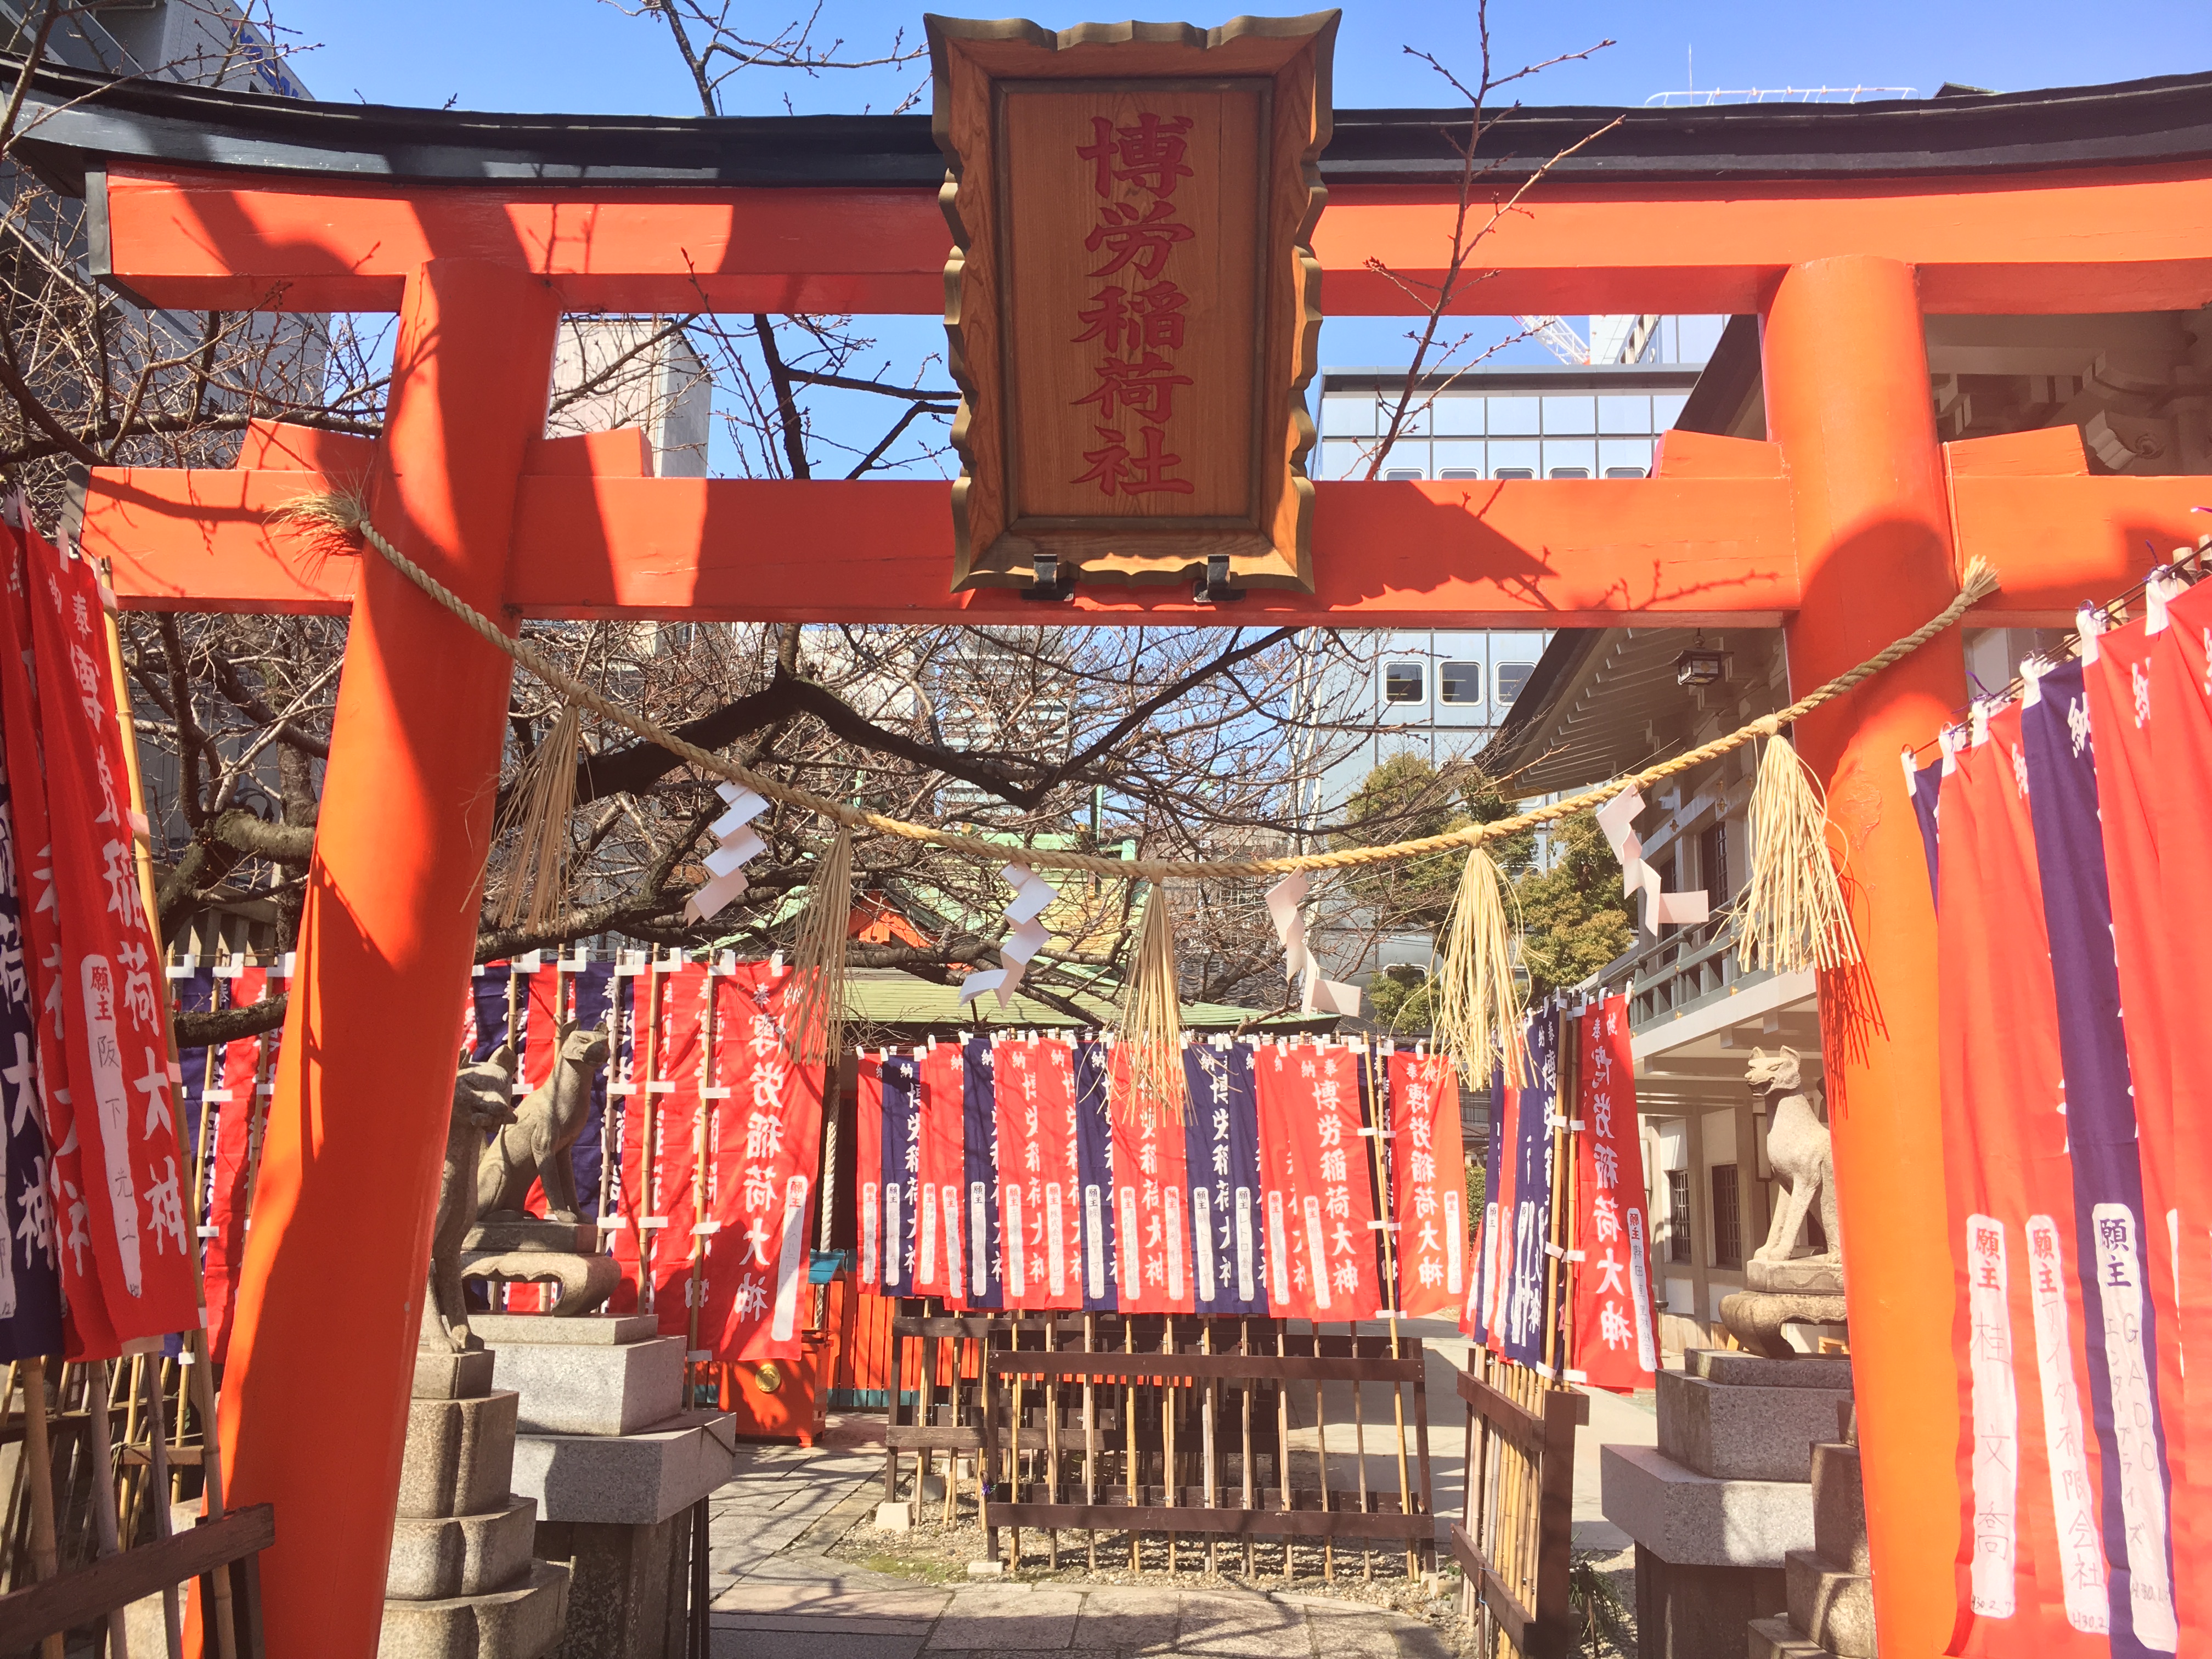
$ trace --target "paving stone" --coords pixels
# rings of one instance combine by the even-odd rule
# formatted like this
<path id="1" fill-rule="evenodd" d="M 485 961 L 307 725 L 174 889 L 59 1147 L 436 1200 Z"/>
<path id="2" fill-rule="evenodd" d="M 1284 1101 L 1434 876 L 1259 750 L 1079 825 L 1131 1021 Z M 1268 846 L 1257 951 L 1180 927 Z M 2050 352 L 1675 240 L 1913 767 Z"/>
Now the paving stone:
<path id="1" fill-rule="evenodd" d="M 903 1637 L 848 1633 L 825 1630 L 818 1632 L 761 1632 L 740 1620 L 717 1619 L 710 1626 L 708 1648 L 710 1659 L 919 1659 L 926 1638 L 920 1635 Z"/>
<path id="2" fill-rule="evenodd" d="M 1181 1595 L 1165 1589 L 1109 1587 L 1087 1591 L 1073 1644 L 1077 1649 L 1112 1648 L 1139 1653 L 1165 1652 L 1174 1649 L 1180 1630 Z"/>
<path id="3" fill-rule="evenodd" d="M 1301 1603 L 1313 1638 L 1315 1653 L 1327 1659 L 1398 1659 L 1397 1620 L 1384 1609 L 1340 1603 L 1324 1607 L 1315 1597 Z"/>
<path id="4" fill-rule="evenodd" d="M 1307 1652 L 1310 1644 L 1301 1610 L 1267 1599 L 1191 1594 L 1183 1595 L 1177 1650 L 1185 1654 L 1218 1656 L 1258 1656 L 1261 1659 L 1281 1659 L 1285 1654 Z"/>
<path id="5" fill-rule="evenodd" d="M 1015 1651 L 1068 1649 L 1073 1640 L 1083 1597 L 1073 1592 L 1012 1585 L 955 1590 L 930 1639 L 930 1649 Z"/>
<path id="6" fill-rule="evenodd" d="M 901 1590 L 842 1587 L 834 1583 L 807 1582 L 788 1583 L 756 1579 L 733 1585 L 714 1598 L 712 1611 L 720 1613 L 847 1618 L 851 1617 L 892 1618 L 927 1624 L 943 1613 L 951 1593 L 919 1587 Z"/>
<path id="7" fill-rule="evenodd" d="M 1749 1659 L 1833 1659 L 1827 1650 L 1797 1631 L 1786 1614 L 1750 1621 L 1748 1625 Z"/>

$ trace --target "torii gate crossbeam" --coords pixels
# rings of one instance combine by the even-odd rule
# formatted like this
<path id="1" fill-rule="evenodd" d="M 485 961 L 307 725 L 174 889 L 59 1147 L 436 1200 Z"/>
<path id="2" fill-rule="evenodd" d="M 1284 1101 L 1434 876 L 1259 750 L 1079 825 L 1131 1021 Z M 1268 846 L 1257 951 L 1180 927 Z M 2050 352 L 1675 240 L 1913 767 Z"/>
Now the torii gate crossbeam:
<path id="1" fill-rule="evenodd" d="M 935 312 L 948 240 L 927 180 L 871 188 L 529 180 L 452 157 L 370 155 L 336 182 L 285 149 L 293 173 L 179 165 L 128 121 L 81 144 L 110 278 L 155 304 L 401 312 L 389 430 L 374 448 L 264 430 L 230 473 L 94 472 L 82 536 L 138 607 L 344 611 L 354 622 L 262 1182 L 267 1208 L 248 1241 L 222 1427 L 240 1501 L 275 1499 L 283 1521 L 264 1578 L 272 1647 L 364 1659 L 374 1650 L 435 1170 L 505 704 L 506 665 L 382 566 L 337 558 L 307 570 L 270 544 L 261 515 L 325 479 L 365 471 L 379 526 L 471 601 L 508 616 L 1343 624 L 1786 621 L 1793 680 L 1814 684 L 1921 623 L 1951 595 L 1965 555 L 1990 557 L 2005 585 L 1981 620 L 2046 620 L 2142 573 L 2156 549 L 2193 538 L 2203 487 L 2188 479 L 2090 477 L 2070 431 L 1941 447 L 1932 424 L 1923 315 L 2194 307 L 2212 300 L 2212 159 L 2147 160 L 2137 128 L 2070 106 L 2063 145 L 1897 162 L 1892 173 L 1628 165 L 1629 182 L 1563 173 L 1486 243 L 1471 309 L 1759 313 L 1772 444 L 1670 437 L 1657 476 L 1643 483 L 1322 485 L 1315 511 L 1317 592 L 1197 606 L 1172 591 L 1085 589 L 1067 608 L 945 592 L 951 543 L 943 484 L 668 481 L 643 477 L 634 438 L 557 445 L 536 437 L 560 310 Z M 1846 836 L 1864 971 L 1823 987 L 1868 1503 L 1884 1651 L 1928 1656 L 1948 1638 L 1960 1536 L 1953 1417 L 1926 1408 L 1929 1356 L 1948 1352 L 1953 1299 L 1937 1123 L 1934 915 L 1895 754 L 1965 699 L 1960 652 L 1939 643 L 1802 725 Z M 1412 166 L 1336 185 L 1316 239 L 1330 312 L 1389 313 L 1406 301 L 1367 262 L 1432 276 L 1455 192 Z M 1790 113 L 1831 135 L 1874 130 L 1879 112 Z M 470 117 L 514 154 L 544 125 Z M 1638 113 L 1632 131 L 1686 131 L 1705 112 Z"/>

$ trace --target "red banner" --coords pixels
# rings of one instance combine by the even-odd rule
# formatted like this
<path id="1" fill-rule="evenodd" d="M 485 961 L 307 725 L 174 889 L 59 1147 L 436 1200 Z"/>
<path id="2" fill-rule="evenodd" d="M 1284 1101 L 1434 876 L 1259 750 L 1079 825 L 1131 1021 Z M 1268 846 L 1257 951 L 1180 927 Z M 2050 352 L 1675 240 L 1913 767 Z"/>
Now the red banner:
<path id="1" fill-rule="evenodd" d="M 216 1109 L 215 1136 L 210 1156 L 204 1275 L 211 1355 L 217 1364 L 225 1361 L 236 1293 L 236 1273 L 243 1255 L 253 1174 L 259 1138 L 264 1124 L 281 1030 L 235 1040 L 210 1051 L 203 1099 Z M 227 1006 L 249 1006 L 283 987 L 270 984 L 273 976 L 261 968 L 246 967 L 232 976 L 218 975 L 217 985 L 228 986 Z"/>
<path id="2" fill-rule="evenodd" d="M 1388 1073 L 1393 1137 L 1391 1143 L 1399 1311 L 1410 1318 L 1457 1312 L 1466 1299 L 1469 1242 L 1465 1206 L 1465 1172 L 1455 1066 L 1445 1056 L 1397 1053 L 1389 1057 Z"/>
<path id="3" fill-rule="evenodd" d="M 732 1093 L 720 1104 L 717 1161 L 720 1175 L 712 1200 L 715 1231 L 708 1238 L 701 1345 L 721 1361 L 797 1359 L 807 1314 L 803 1300 L 809 1281 L 815 1176 L 820 1159 L 825 1075 L 823 1066 L 801 1064 L 793 1052 L 785 1023 L 795 976 L 763 963 L 742 963 L 736 974 L 714 975 L 720 1072 Z"/>
<path id="4" fill-rule="evenodd" d="M 1959 1434 L 1960 1624 L 1952 1652 L 1976 1637 L 1992 1656 L 2107 1649 L 2106 1569 L 2098 1534 L 2099 1444 L 2084 1429 L 2092 1395 L 2076 1252 L 2076 1224 L 2053 977 L 2017 706 L 1990 719 L 1987 741 L 1965 750 L 1941 782 L 1938 926 L 1942 1095 L 1959 1310 L 1954 1345 L 1962 1412 Z"/>
<path id="5" fill-rule="evenodd" d="M 1190 1313 L 1194 1306 L 1194 1285 L 1191 1267 L 1186 1140 L 1182 1122 L 1157 1103 L 1135 1095 L 1125 1048 L 1117 1044 L 1111 1056 L 1109 1078 L 1115 1256 L 1119 1310 L 1124 1313 Z"/>
<path id="6" fill-rule="evenodd" d="M 2164 974 L 2173 987 L 2201 988 L 2212 983 L 2212 929 L 2200 924 L 2212 914 L 2212 861 L 2201 854 L 2206 824 L 2212 823 L 2212 583 L 2202 583 L 2172 600 L 2151 658 L 2151 810 L 2160 846 L 2184 850 L 2160 861 L 2160 876 L 2164 913 L 2179 923 L 2166 929 Z M 2166 1027 L 2174 1139 L 2169 1188 L 2174 1198 L 2182 1352 L 2212 1355 L 2212 1052 L 2194 1018 L 2185 1014 Z M 2185 1644 L 2212 1623 L 2212 1507 L 2200 1501 L 2179 1504 L 2175 1516 L 2176 1600 Z M 2212 1364 L 2185 1369 L 2176 1490 L 2203 1493 L 2212 1480 Z M 2166 1405 L 2168 1423 L 2178 1415 Z"/>
<path id="7" fill-rule="evenodd" d="M 1480 1299 L 1474 1320 L 1464 1328 L 1470 1337 L 1495 1352 L 1502 1352 L 1505 1310 L 1510 1285 L 1516 1161 L 1512 1152 L 1518 1137 L 1519 1089 L 1500 1072 L 1493 1073 L 1493 1103 L 1486 1167 L 1488 1174 L 1479 1251 L 1476 1292 Z"/>
<path id="8" fill-rule="evenodd" d="M 917 1194 L 916 1247 L 912 1294 L 942 1298 L 951 1308 L 966 1305 L 966 1276 L 961 1221 L 965 1181 L 963 1122 L 964 1069 L 960 1046 L 944 1042 L 927 1048 L 921 1056 L 919 1188 Z"/>
<path id="9" fill-rule="evenodd" d="M 688 1335 L 690 1322 L 690 1286 L 696 1204 L 702 1077 L 707 1051 L 706 1018 L 711 977 L 706 965 L 687 963 L 662 972 L 656 1073 L 643 1100 L 654 1115 L 653 1200 L 653 1248 L 651 1256 L 652 1306 L 664 1335 Z"/>
<path id="10" fill-rule="evenodd" d="M 1255 1059 L 1263 1154 L 1263 1194 L 1267 1215 L 1271 1312 L 1310 1319 L 1360 1321 L 1376 1316 L 1380 1305 L 1373 1233 L 1373 1189 L 1362 1116 L 1358 1053 L 1348 1048 L 1307 1044 L 1263 1050 Z"/>
<path id="11" fill-rule="evenodd" d="M 994 1070 L 997 1116 L 1005 1298 L 1010 1309 L 1079 1310 L 1082 1306 L 1079 1172 L 1072 1049 L 1064 1041 L 1004 1041 L 995 1044 Z"/>
<path id="12" fill-rule="evenodd" d="M 57 1150 L 57 1221 L 75 1284 L 70 1285 L 74 1334 L 84 1355 L 114 1354 L 119 1344 L 196 1327 L 201 1319 L 185 1217 L 186 1171 L 179 1146 L 160 987 L 161 953 L 140 900 L 125 766 L 97 585 L 89 567 L 25 534 L 15 570 L 23 583 L 31 649 L 40 667 L 37 714 L 45 763 L 47 860 L 33 859 L 33 907 L 58 906 L 58 935 L 29 966 L 40 1005 L 64 1012 L 70 1122 L 58 1121 L 60 1084 L 48 1088 L 49 1130 Z M 11 642 L 7 701 L 18 705 L 27 689 L 20 638 Z M 19 804 L 35 793 L 36 768 L 10 766 Z M 89 1303 L 82 1259 L 89 1254 L 99 1299 Z"/>
<path id="13" fill-rule="evenodd" d="M 1650 1241 L 1633 1077 L 1629 1012 L 1625 996 L 1603 1000 L 1577 1020 L 1580 1099 L 1577 1103 L 1577 1238 L 1583 1259 L 1575 1271 L 1572 1368 L 1592 1387 L 1625 1393 L 1653 1387 L 1660 1358 L 1650 1274 Z"/>

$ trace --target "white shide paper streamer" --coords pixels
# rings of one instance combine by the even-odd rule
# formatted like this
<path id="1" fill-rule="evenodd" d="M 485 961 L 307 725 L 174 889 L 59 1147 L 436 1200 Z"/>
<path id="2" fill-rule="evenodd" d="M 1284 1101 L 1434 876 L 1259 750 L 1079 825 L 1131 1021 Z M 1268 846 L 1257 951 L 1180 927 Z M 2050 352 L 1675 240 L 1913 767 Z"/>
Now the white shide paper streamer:
<path id="1" fill-rule="evenodd" d="M 1003 912 L 1011 929 L 999 948 L 1004 968 L 969 973 L 960 989 L 959 1000 L 963 1006 L 988 991 L 995 991 L 1001 1008 L 1008 1007 L 1030 961 L 1048 939 L 1048 932 L 1038 918 L 1058 895 L 1056 889 L 1025 866 L 1012 863 L 1001 870 L 1001 878 L 1017 890 Z"/>
<path id="2" fill-rule="evenodd" d="M 1709 899 L 1705 891 L 1667 893 L 1662 890 L 1660 872 L 1643 861 L 1643 845 L 1631 827 L 1633 818 L 1644 808 L 1639 790 L 1631 787 L 1597 809 L 1594 817 L 1622 867 L 1624 896 L 1632 898 L 1640 890 L 1648 900 L 1643 908 L 1643 926 L 1656 937 L 1661 926 L 1702 923 L 1709 919 Z"/>
<path id="3" fill-rule="evenodd" d="M 709 827 L 718 844 L 703 860 L 709 878 L 686 900 L 685 918 L 700 922 L 714 917 L 747 890 L 748 884 L 740 866 L 765 849 L 765 842 L 750 826 L 750 821 L 767 810 L 769 802 L 753 791 L 726 781 L 716 787 L 728 810 Z"/>
<path id="4" fill-rule="evenodd" d="M 1307 872 L 1295 872 L 1271 888 L 1266 895 L 1266 904 L 1285 956 L 1285 977 L 1302 983 L 1301 1011 L 1352 1016 L 1358 1014 L 1361 993 L 1358 987 L 1324 979 L 1319 963 L 1309 944 L 1301 906 L 1311 883 Z"/>

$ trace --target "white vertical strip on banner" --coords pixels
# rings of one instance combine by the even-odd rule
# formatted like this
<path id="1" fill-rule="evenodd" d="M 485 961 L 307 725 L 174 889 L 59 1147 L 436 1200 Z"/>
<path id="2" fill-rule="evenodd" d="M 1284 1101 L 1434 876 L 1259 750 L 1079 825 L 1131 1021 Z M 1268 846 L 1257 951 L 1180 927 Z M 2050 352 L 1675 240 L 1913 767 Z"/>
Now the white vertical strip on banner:
<path id="1" fill-rule="evenodd" d="M 799 1286 L 807 1281 L 810 1261 L 805 1235 L 805 1222 L 809 1179 L 804 1175 L 793 1175 L 787 1182 L 778 1262 L 778 1287 L 771 1320 L 771 1338 L 779 1342 L 791 1341 L 795 1333 Z"/>
<path id="2" fill-rule="evenodd" d="M 2100 1203 L 2092 1212 L 2105 1334 L 2130 1581 L 2130 1607 L 2136 1638 L 2145 1646 L 2163 1653 L 2174 1651 L 2178 1636 L 2167 1566 L 2167 1507 L 2160 1463 L 2156 1423 L 2142 1337 L 2143 1277 L 2133 1213 L 2124 1204 Z"/>
<path id="3" fill-rule="evenodd" d="M 2053 1218 L 2037 1214 L 2026 1223 L 2031 1291 L 2046 1450 L 2065 1608 L 2069 1625 L 2087 1633 L 2106 1634 L 2110 1627 L 2107 1583 L 2087 1459 L 2083 1422 L 2073 1362 L 2063 1243 Z"/>
<path id="4" fill-rule="evenodd" d="M 1969 1352 L 1973 1444 L 1972 1457 L 1973 1535 L 1969 1598 L 1974 1613 L 1990 1618 L 2010 1618 L 2015 1611 L 2014 1584 L 2019 1557 L 2017 1501 L 2018 1412 L 2013 1364 L 2007 1248 L 2002 1224 L 1994 1218 L 1978 1214 L 1967 1217 L 1965 1243 L 1968 1267 Z"/>

